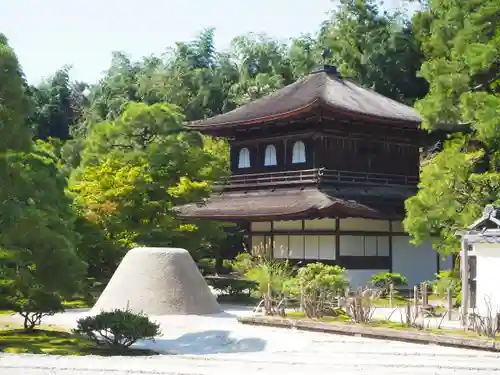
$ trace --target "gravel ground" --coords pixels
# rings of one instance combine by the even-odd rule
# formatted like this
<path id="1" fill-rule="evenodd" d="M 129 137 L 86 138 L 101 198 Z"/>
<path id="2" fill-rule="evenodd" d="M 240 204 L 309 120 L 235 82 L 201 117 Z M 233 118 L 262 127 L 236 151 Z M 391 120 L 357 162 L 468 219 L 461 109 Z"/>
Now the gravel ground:
<path id="1" fill-rule="evenodd" d="M 371 375 L 412 374 L 500 374 L 500 354 L 477 351 L 403 343 L 299 331 L 239 325 L 234 316 L 251 314 L 248 309 L 228 308 L 225 313 L 210 317 L 188 316 L 170 316 L 154 317 L 162 324 L 163 336 L 154 342 L 144 342 L 137 345 L 172 354 L 149 357 L 70 357 L 0 354 L 0 375 L 43 375 L 47 374 L 68 375 L 181 374 L 188 375 L 304 374 L 309 371 L 316 375 L 329 374 L 359 374 L 362 370 Z M 49 318 L 47 323 L 71 327 L 77 318 L 87 313 L 81 311 L 66 313 Z"/>

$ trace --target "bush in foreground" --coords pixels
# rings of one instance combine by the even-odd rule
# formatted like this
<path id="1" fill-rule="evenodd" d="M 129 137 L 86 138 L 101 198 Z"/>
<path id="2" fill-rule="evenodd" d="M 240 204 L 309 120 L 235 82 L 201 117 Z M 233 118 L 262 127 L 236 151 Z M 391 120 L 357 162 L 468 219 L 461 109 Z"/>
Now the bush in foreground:
<path id="1" fill-rule="evenodd" d="M 385 297 L 389 293 L 391 283 L 394 287 L 398 287 L 408 285 L 408 281 L 406 277 L 399 273 L 382 272 L 377 274 L 373 275 L 370 281 L 372 285 L 383 290 L 383 294 Z"/>
<path id="2" fill-rule="evenodd" d="M 25 330 L 33 330 L 37 326 L 41 324 L 44 317 L 53 315 L 56 313 L 64 311 L 63 302 L 61 296 L 57 293 L 45 291 L 40 287 L 34 287 L 28 289 L 25 294 L 18 291 L 12 296 L 8 298 L 9 304 L 9 308 L 15 312 L 19 313 L 24 319 L 23 325 Z"/>
<path id="3" fill-rule="evenodd" d="M 79 319 L 77 323 L 77 328 L 73 331 L 78 334 L 85 335 L 98 344 L 104 344 L 114 348 L 126 349 L 139 340 L 146 339 L 153 339 L 161 333 L 158 323 L 151 322 L 146 314 L 135 314 L 128 310 L 117 310 L 109 312 L 102 312 L 97 315 Z"/>
<path id="4" fill-rule="evenodd" d="M 442 270 L 436 274 L 436 280 L 430 284 L 433 286 L 433 293 L 438 296 L 444 298 L 446 297 L 448 288 L 451 288 L 453 297 L 455 297 L 460 294 L 461 290 L 461 284 L 460 275 L 458 271 L 454 270 Z"/>
<path id="5" fill-rule="evenodd" d="M 299 268 L 297 277 L 288 279 L 285 283 L 284 291 L 288 296 L 296 298 L 302 298 L 306 315 L 310 318 L 320 318 L 327 314 L 337 315 L 335 299 L 339 293 L 343 294 L 343 291 L 348 287 L 348 282 L 345 269 L 338 266 L 332 266 L 317 262 L 309 264 L 305 267 Z"/>

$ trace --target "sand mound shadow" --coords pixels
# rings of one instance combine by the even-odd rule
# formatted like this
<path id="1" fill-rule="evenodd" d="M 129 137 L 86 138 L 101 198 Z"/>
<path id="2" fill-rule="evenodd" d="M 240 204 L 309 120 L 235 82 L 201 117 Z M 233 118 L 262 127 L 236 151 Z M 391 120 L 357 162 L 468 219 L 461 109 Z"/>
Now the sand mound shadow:
<path id="1" fill-rule="evenodd" d="M 259 352 L 265 349 L 267 342 L 261 338 L 253 337 L 243 338 L 239 339 L 230 337 L 230 331 L 220 330 L 208 330 L 199 332 L 187 333 L 175 339 L 163 339 L 161 338 L 155 339 L 155 343 L 140 343 L 137 347 L 145 347 L 166 353 L 176 354 L 199 355 L 204 355 L 226 353 Z"/>

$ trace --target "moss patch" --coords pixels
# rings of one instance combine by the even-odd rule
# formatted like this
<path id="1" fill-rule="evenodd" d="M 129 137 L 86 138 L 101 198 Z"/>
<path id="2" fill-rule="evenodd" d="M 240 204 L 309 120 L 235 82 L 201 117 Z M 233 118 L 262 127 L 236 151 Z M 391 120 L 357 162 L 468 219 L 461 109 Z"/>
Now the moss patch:
<path id="1" fill-rule="evenodd" d="M 342 315 L 338 316 L 325 316 L 322 318 L 317 321 L 328 322 L 334 322 L 351 323 L 348 316 L 346 315 Z M 286 318 L 292 319 L 296 319 L 313 320 L 306 317 L 305 313 L 301 312 L 290 312 L 286 314 Z"/>
<path id="2" fill-rule="evenodd" d="M 455 336 L 474 339 L 500 341 L 500 337 L 492 338 L 481 336 L 472 331 L 456 329 L 447 329 L 427 328 L 421 329 L 410 327 L 403 323 L 384 320 L 374 320 L 366 324 L 358 324 L 362 326 L 395 329 L 393 330 L 412 332 L 421 332 L 447 336 Z M 352 325 L 356 324 L 347 317 L 345 316 L 341 316 L 337 317 L 324 317 L 317 320 L 321 322 L 328 323 L 347 324 Z M 308 321 L 316 321 L 308 318 L 301 312 L 292 312 L 287 313 L 286 318 Z"/>
<path id="3" fill-rule="evenodd" d="M 76 299 L 74 300 L 64 301 L 63 304 L 64 309 L 68 310 L 80 308 L 91 308 L 93 304 L 90 304 L 86 301 L 82 299 Z M 5 315 L 13 315 L 17 314 L 14 311 L 10 310 L 0 310 L 0 316 Z"/>
<path id="4" fill-rule="evenodd" d="M 81 308 L 90 308 L 93 306 L 86 301 L 79 299 L 75 299 L 77 300 L 64 301 L 63 304 L 64 308 L 68 310 L 72 309 Z"/>
<path id="5" fill-rule="evenodd" d="M 392 307 L 401 307 L 406 306 L 409 301 L 409 300 L 399 295 L 394 295 L 392 301 Z M 388 297 L 383 297 L 385 298 L 376 298 L 372 299 L 374 306 L 379 307 L 388 307 L 390 306 L 390 302 Z"/>
<path id="6" fill-rule="evenodd" d="M 118 350 L 98 345 L 91 341 L 85 338 L 57 328 L 53 328 L 42 326 L 38 329 L 33 331 L 25 331 L 12 324 L 0 324 L 0 352 L 11 353 L 25 353 L 38 354 L 61 355 L 72 355 L 79 356 L 83 355 L 120 356 L 135 356 L 154 355 L 158 353 L 148 350 L 140 350 L 136 349 Z"/>

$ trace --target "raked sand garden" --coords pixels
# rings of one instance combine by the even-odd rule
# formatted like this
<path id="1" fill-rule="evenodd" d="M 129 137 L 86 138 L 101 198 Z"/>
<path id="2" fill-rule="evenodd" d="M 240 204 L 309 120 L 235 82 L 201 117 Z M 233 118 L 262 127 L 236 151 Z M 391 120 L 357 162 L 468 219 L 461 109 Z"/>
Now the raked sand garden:
<path id="1" fill-rule="evenodd" d="M 500 371 L 500 353 L 392 341 L 352 336 L 241 324 L 237 318 L 263 315 L 255 312 L 252 307 L 217 303 L 215 290 L 207 285 L 187 252 L 179 249 L 143 249 L 129 252 L 93 308 L 75 309 L 43 318 L 42 324 L 34 332 L 15 330 L 22 327 L 23 320 L 20 315 L 0 314 L 0 374 L 12 375 L 71 374 L 95 374 L 99 375 L 144 374 L 204 375 L 213 374 L 303 374 L 310 371 L 316 374 L 358 374 L 363 371 L 372 374 L 415 374 L 490 373 Z M 128 349 L 118 352 L 96 344 L 82 336 L 71 334 L 83 319 L 116 308 L 147 312 L 150 321 L 158 326 L 153 339 L 139 340 Z M 379 308 L 376 319 L 388 320 L 389 309 Z M 127 277 L 134 280 L 134 288 L 127 284 Z M 397 322 L 397 314 L 392 313 L 391 321 Z M 290 310 L 289 317 L 295 316 Z"/>
<path id="2" fill-rule="evenodd" d="M 182 315 L 154 316 L 150 318 L 160 323 L 163 334 L 154 341 L 139 342 L 134 347 L 151 349 L 162 354 L 151 356 L 117 357 L 95 356 L 70 356 L 19 354 L 0 354 L 0 374 L 11 375 L 72 374 L 120 375 L 131 374 L 183 374 L 187 375 L 230 374 L 303 374 L 307 372 L 318 374 L 358 374 L 363 371 L 372 374 L 456 374 L 499 373 L 500 354 L 470 350 L 378 340 L 357 337 L 298 331 L 286 329 L 239 325 L 235 317 L 252 315 L 251 308 L 223 305 L 224 312 L 209 316 Z M 46 318 L 45 325 L 69 329 L 76 326 L 76 320 L 89 314 L 89 310 L 74 310 Z M 15 316 L 2 316 L 2 322 L 21 322 Z"/>

